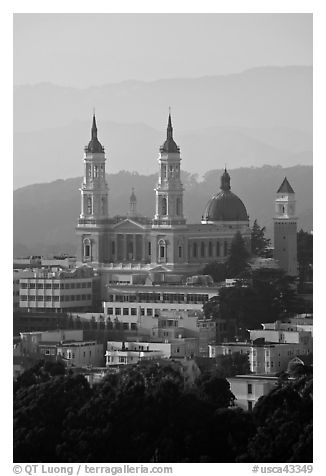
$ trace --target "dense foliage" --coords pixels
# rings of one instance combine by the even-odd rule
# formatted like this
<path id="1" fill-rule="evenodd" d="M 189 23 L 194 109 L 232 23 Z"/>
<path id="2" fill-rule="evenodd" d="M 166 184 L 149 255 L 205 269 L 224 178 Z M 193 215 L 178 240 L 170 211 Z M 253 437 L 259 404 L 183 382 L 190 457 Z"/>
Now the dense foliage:
<path id="1" fill-rule="evenodd" d="M 251 251 L 254 255 L 259 256 L 266 256 L 266 252 L 268 247 L 270 246 L 271 240 L 265 237 L 265 227 L 260 227 L 257 222 L 257 220 L 255 220 L 253 226 L 251 230 Z"/>
<path id="2" fill-rule="evenodd" d="M 304 283 L 308 281 L 312 282 L 313 278 L 313 235 L 304 231 L 301 229 L 297 234 L 297 254 L 299 269 L 299 288 L 304 290 Z"/>
<path id="3" fill-rule="evenodd" d="M 284 378 L 272 394 L 261 399 L 252 414 L 231 406 L 234 399 L 228 381 L 214 374 L 202 374 L 191 389 L 185 388 L 180 374 L 169 366 L 154 364 L 145 364 L 127 368 L 116 374 L 109 374 L 101 383 L 90 388 L 84 377 L 58 374 L 57 369 L 52 376 L 49 367 L 46 378 L 42 365 L 32 370 L 35 379 L 20 379 L 14 389 L 14 462 L 224 462 L 247 461 L 311 461 L 311 404 L 311 376 L 302 376 L 290 385 Z"/>

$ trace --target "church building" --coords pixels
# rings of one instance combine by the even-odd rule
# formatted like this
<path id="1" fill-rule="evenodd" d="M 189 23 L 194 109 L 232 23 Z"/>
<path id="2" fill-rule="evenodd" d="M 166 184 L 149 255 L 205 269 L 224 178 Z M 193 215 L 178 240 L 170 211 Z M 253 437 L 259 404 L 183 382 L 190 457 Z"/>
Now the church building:
<path id="1" fill-rule="evenodd" d="M 106 282 L 124 282 L 124 275 L 128 283 L 127 275 L 136 275 L 154 273 L 191 275 L 199 272 L 205 265 L 213 260 L 223 262 L 229 254 L 231 242 L 236 232 L 240 231 L 249 249 L 250 245 L 250 237 L 249 218 L 244 203 L 231 190 L 231 180 L 226 168 L 221 178 L 220 188 L 209 200 L 197 224 L 188 224 L 184 215 L 184 190 L 180 175 L 181 169 L 181 160 L 180 149 L 174 140 L 172 123 L 170 113 L 168 119 L 166 140 L 159 149 L 158 164 L 158 180 L 155 190 L 155 215 L 151 218 L 143 217 L 137 209 L 137 199 L 133 189 L 130 197 L 129 210 L 125 217 L 116 216 L 109 206 L 108 186 L 106 176 L 106 157 L 105 150 L 98 139 L 96 119 L 94 114 L 91 132 L 91 140 L 84 150 L 84 178 L 80 189 L 81 195 L 81 211 L 76 230 L 80 240 L 80 260 L 84 263 L 89 263 L 100 272 L 102 276 L 106 275 Z"/>

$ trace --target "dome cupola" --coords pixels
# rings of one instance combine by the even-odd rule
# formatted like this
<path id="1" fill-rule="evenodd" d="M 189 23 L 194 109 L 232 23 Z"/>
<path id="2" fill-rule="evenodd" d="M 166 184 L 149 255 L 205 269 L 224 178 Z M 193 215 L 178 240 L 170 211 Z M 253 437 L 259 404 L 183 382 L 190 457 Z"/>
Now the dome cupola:
<path id="1" fill-rule="evenodd" d="M 212 197 L 207 204 L 203 213 L 202 219 L 202 223 L 211 223 L 225 221 L 248 221 L 249 219 L 246 209 L 240 198 L 231 191 L 230 180 L 230 176 L 225 167 L 224 172 L 221 178 L 221 185 L 220 187 L 221 191 L 214 195 Z"/>

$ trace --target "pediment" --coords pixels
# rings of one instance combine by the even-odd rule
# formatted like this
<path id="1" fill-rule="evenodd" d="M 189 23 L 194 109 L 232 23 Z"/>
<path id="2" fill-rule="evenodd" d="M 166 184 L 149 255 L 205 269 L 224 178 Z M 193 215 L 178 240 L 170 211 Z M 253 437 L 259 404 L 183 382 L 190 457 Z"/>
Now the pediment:
<path id="1" fill-rule="evenodd" d="M 124 232 L 128 232 L 132 233 L 133 231 L 137 232 L 138 231 L 143 230 L 146 228 L 141 224 L 136 222 L 128 218 L 124 219 L 117 223 L 113 226 L 114 231 Z"/>

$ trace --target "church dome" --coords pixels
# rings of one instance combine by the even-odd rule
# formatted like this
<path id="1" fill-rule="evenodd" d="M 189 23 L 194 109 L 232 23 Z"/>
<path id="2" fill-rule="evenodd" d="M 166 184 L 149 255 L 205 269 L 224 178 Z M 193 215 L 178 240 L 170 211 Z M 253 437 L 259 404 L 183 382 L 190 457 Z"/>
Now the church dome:
<path id="1" fill-rule="evenodd" d="M 202 222 L 231 221 L 248 221 L 249 218 L 245 207 L 241 199 L 230 190 L 230 177 L 226 169 L 225 170 L 221 178 L 221 191 L 213 196 L 206 205 L 202 218 Z"/>

